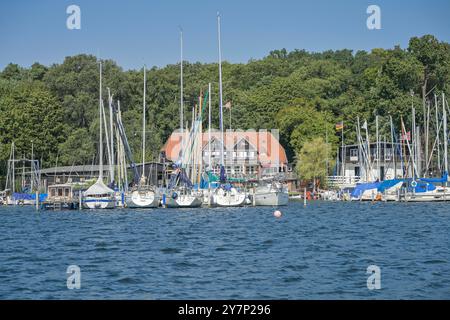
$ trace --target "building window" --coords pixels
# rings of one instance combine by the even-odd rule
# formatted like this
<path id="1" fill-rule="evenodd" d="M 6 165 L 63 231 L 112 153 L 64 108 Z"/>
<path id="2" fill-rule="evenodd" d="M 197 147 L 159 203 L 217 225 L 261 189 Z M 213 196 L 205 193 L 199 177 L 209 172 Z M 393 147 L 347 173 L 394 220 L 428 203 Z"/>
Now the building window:
<path id="1" fill-rule="evenodd" d="M 385 160 L 390 161 L 392 158 L 392 149 L 390 148 L 386 148 L 388 149 L 384 149 L 385 154 L 384 157 L 385 155 Z"/>
<path id="2" fill-rule="evenodd" d="M 350 161 L 358 161 L 358 149 L 350 149 Z"/>

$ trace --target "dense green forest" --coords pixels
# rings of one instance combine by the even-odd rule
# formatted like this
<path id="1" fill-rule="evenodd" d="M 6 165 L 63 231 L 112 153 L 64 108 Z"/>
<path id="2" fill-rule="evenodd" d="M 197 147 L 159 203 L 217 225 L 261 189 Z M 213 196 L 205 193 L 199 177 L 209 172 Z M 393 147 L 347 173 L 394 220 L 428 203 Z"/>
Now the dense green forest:
<path id="1" fill-rule="evenodd" d="M 430 35 L 421 37 L 410 38 L 408 48 L 374 49 L 370 52 L 343 50 L 314 53 L 298 50 L 288 52 L 284 49 L 272 51 L 265 58 L 242 64 L 223 63 L 224 102 L 232 101 L 232 128 L 237 129 L 278 128 L 290 160 L 294 159 L 305 142 L 327 135 L 334 150 L 340 141 L 334 125 L 343 119 L 345 126 L 344 135 L 347 142 L 355 139 L 355 120 L 357 116 L 371 124 L 377 114 L 383 117 L 392 116 L 398 129 L 401 117 L 409 116 L 412 103 L 417 107 L 417 116 L 421 117 L 424 92 L 450 93 L 450 45 Z M 44 168 L 57 165 L 90 164 L 96 152 L 98 131 L 98 61 L 95 56 L 82 54 L 65 58 L 64 63 L 47 66 L 35 63 L 28 69 L 11 63 L 0 74 L 0 163 L 3 176 L 9 154 L 11 142 L 15 141 L 17 158 L 22 155 L 30 156 L 32 140 L 36 158 L 42 159 Z M 179 126 L 179 63 L 160 68 L 153 68 L 147 71 L 148 159 L 156 159 L 160 148 L 172 131 Z M 114 98 L 120 100 L 126 131 L 136 157 L 140 156 L 140 137 L 143 83 L 143 70 L 124 70 L 113 61 L 103 60 L 105 104 L 107 99 L 106 88 L 111 88 Z M 190 110 L 197 101 L 201 90 L 206 90 L 209 81 L 213 84 L 214 126 L 218 127 L 218 64 L 191 63 L 185 62 L 184 71 L 186 119 L 190 119 Z M 390 131 L 388 121 L 381 121 L 381 133 Z M 225 125 L 229 126 L 229 116 L 226 110 Z"/>

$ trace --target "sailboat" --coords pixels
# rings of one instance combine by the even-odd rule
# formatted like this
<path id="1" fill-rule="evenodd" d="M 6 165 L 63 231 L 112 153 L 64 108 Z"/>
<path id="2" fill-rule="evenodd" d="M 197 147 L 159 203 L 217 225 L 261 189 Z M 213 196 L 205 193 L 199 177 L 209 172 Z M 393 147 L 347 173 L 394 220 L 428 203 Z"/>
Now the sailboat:
<path id="1" fill-rule="evenodd" d="M 151 186 L 146 183 L 145 168 L 145 154 L 146 122 L 145 118 L 146 112 L 146 69 L 144 65 L 144 78 L 143 101 L 143 120 L 142 143 L 142 171 L 141 178 L 138 185 L 133 187 L 129 192 L 126 197 L 126 206 L 129 208 L 155 208 L 159 206 L 160 200 L 159 192 L 152 186 Z"/>
<path id="2" fill-rule="evenodd" d="M 221 35 L 220 20 L 220 14 L 217 15 L 218 37 L 218 43 L 219 65 L 219 96 L 220 118 L 220 130 L 222 145 L 221 155 L 220 178 L 221 185 L 214 191 L 213 200 L 215 205 L 220 206 L 226 207 L 235 206 L 240 206 L 244 205 L 247 198 L 247 196 L 245 192 L 235 187 L 229 183 L 226 183 L 226 177 L 224 163 L 224 145 L 225 145 L 223 129 L 223 102 L 222 79 Z"/>
<path id="3" fill-rule="evenodd" d="M 180 30 L 181 57 L 180 66 L 180 130 L 182 138 L 182 145 L 180 159 L 174 166 L 174 170 L 171 177 L 167 191 L 169 195 L 165 195 L 163 199 L 163 205 L 168 208 L 191 208 L 200 207 L 202 204 L 202 194 L 194 190 L 192 182 L 188 175 L 187 171 L 190 166 L 191 172 L 195 172 L 194 169 L 193 160 L 196 147 L 197 137 L 201 128 L 201 113 L 196 119 L 194 111 L 193 116 L 192 127 L 189 133 L 189 138 L 185 142 L 184 135 L 183 113 L 184 109 L 183 84 L 183 34 Z"/>
<path id="4" fill-rule="evenodd" d="M 419 178 L 414 175 L 414 179 L 409 179 L 405 185 L 404 192 L 399 199 L 410 202 L 423 202 L 446 201 L 450 200 L 450 187 L 448 187 L 448 143 L 447 120 L 447 112 L 445 94 L 442 92 L 442 120 L 444 140 L 443 147 L 444 147 L 443 162 L 443 170 L 441 178 L 425 178 L 423 177 Z M 437 127 L 437 131 L 439 131 L 440 123 Z M 437 99 L 436 101 L 436 111 L 437 109 Z M 416 151 L 416 155 L 420 152 Z M 436 117 L 438 117 L 437 112 L 436 113 Z M 419 139 L 415 138 L 417 142 Z"/>
<path id="5" fill-rule="evenodd" d="M 99 176 L 96 182 L 91 186 L 83 193 L 83 197 L 82 202 L 84 208 L 91 209 L 98 209 L 115 208 L 115 192 L 103 183 L 103 144 L 102 115 L 103 111 L 102 88 L 102 65 L 100 61 L 100 79 L 99 102 L 99 170 Z"/>
<path id="6" fill-rule="evenodd" d="M 33 145 L 31 151 L 31 160 L 24 157 L 20 159 L 15 159 L 15 144 L 13 140 L 11 146 L 11 150 L 8 162 L 7 173 L 6 177 L 5 190 L 0 191 L 0 204 L 11 205 L 35 205 L 36 201 L 39 203 L 45 200 L 48 195 L 44 193 L 39 193 L 40 187 L 39 164 L 39 160 L 34 160 Z M 17 190 L 16 177 L 16 163 L 22 165 L 21 186 L 19 190 Z M 27 167 L 28 164 L 31 167 Z M 27 173 L 24 171 L 30 171 Z"/>
<path id="7" fill-rule="evenodd" d="M 165 196 L 164 203 L 165 207 L 170 208 L 194 208 L 202 206 L 202 194 L 197 193 L 193 190 L 193 186 L 191 182 L 187 176 L 185 171 L 182 167 L 178 167 L 172 175 L 170 184 L 168 188 L 171 192 L 170 196 Z"/>
<path id="8" fill-rule="evenodd" d="M 243 191 L 229 184 L 230 185 L 222 185 L 216 189 L 213 198 L 214 204 L 221 207 L 231 207 L 244 206 L 247 196 Z"/>

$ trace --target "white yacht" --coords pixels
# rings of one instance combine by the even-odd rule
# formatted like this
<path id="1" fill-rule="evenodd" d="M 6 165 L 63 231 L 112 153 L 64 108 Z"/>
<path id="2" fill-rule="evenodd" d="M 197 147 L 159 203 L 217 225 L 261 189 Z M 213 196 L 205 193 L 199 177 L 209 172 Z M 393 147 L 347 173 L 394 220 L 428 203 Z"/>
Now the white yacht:
<path id="1" fill-rule="evenodd" d="M 254 205 L 259 206 L 280 206 L 287 205 L 289 200 L 288 190 L 282 183 L 278 182 L 269 182 L 263 184 L 256 187 L 253 195 L 254 199 L 253 198 Z"/>

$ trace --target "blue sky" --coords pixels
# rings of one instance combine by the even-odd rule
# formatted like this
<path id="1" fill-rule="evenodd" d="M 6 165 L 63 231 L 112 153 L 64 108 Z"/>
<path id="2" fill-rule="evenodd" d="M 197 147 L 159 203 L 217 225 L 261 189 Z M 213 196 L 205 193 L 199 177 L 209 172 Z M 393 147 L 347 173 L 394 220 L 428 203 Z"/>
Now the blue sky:
<path id="1" fill-rule="evenodd" d="M 316 0 L 312 1 L 296 0 L 184 0 L 108 0 L 44 0 L 34 1 L 16 0 L 0 2 L 0 69 L 10 62 L 28 66 L 37 61 L 46 65 L 62 62 L 65 56 L 81 53 L 89 53 L 112 59 L 126 69 L 140 68 L 144 63 L 150 66 L 165 66 L 179 61 L 179 25 L 184 29 L 184 58 L 189 61 L 213 62 L 217 60 L 216 12 L 220 11 L 222 18 L 222 37 L 223 59 L 232 62 L 245 62 L 265 56 L 273 49 L 305 49 L 309 51 L 349 48 L 355 50 L 370 50 L 377 47 L 390 48 L 397 44 L 406 47 L 410 37 L 431 33 L 441 40 L 450 42 L 450 0 L 409 1 L 403 0 L 356 0 L 334 1 Z M 368 30 L 366 26 L 367 8 L 372 3 L 381 7 L 382 30 Z M 81 30 L 67 30 L 66 25 L 66 7 L 76 3 L 81 9 Z"/>

